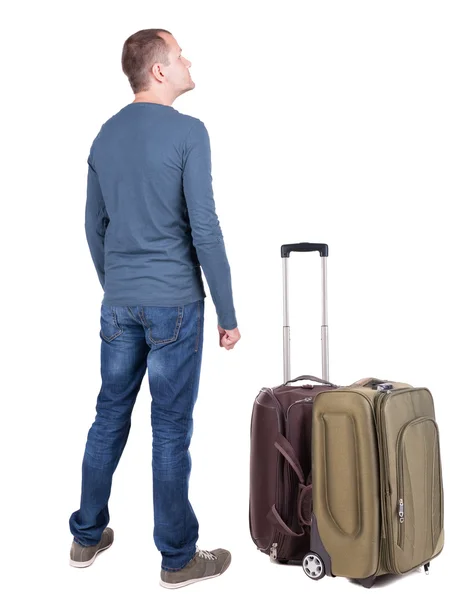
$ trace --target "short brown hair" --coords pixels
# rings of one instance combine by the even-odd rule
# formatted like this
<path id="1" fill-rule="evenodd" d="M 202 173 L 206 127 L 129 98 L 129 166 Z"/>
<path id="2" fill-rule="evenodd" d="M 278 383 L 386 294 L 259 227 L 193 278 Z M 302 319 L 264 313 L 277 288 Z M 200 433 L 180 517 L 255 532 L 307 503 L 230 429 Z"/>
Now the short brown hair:
<path id="1" fill-rule="evenodd" d="M 150 79 L 149 72 L 154 63 L 160 62 L 167 66 L 169 63 L 168 53 L 169 49 L 165 41 L 160 35 L 162 33 L 171 33 L 163 29 L 145 29 L 137 32 L 130 36 L 124 43 L 122 54 L 122 70 L 127 77 L 134 93 L 145 91 L 149 88 Z"/>

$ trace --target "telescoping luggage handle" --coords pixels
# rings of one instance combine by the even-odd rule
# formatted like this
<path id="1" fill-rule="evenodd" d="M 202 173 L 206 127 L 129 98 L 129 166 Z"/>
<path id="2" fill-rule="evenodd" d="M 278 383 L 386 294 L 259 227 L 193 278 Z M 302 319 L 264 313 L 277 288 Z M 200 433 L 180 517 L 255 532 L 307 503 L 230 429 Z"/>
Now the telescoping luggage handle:
<path id="1" fill-rule="evenodd" d="M 284 382 L 290 382 L 290 337 L 289 314 L 289 296 L 288 273 L 288 262 L 291 252 L 319 252 L 322 264 L 322 316 L 321 335 L 322 357 L 322 377 L 325 381 L 329 380 L 328 332 L 327 301 L 327 267 L 328 245 L 321 243 L 297 243 L 295 244 L 286 244 L 281 246 L 281 253 L 283 269 L 283 368 Z"/>

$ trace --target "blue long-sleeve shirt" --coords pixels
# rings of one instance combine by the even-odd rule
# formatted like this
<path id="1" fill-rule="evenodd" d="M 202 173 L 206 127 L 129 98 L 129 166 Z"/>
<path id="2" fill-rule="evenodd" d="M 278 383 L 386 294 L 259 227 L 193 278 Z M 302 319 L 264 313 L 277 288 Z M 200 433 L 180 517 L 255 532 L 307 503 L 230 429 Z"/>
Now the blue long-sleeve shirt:
<path id="1" fill-rule="evenodd" d="M 113 305 L 175 306 L 192 302 L 206 297 L 201 272 L 202 267 L 216 309 L 219 325 L 227 330 L 237 327 L 233 298 L 230 268 L 226 254 L 223 236 L 216 212 L 212 187 L 210 140 L 203 121 L 179 112 L 170 106 L 145 102 L 129 103 L 103 124 L 90 149 L 88 161 L 87 195 L 85 217 L 86 236 L 92 258 L 104 292 L 103 303 Z"/>

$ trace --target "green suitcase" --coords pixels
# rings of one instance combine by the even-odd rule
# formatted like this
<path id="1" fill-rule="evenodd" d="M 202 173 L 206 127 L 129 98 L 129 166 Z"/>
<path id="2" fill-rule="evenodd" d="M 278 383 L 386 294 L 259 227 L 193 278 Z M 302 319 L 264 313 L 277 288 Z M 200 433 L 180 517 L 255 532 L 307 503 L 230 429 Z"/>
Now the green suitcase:
<path id="1" fill-rule="evenodd" d="M 321 579 L 324 575 L 345 577 L 359 581 L 365 587 L 371 587 L 378 576 L 389 573 L 403 574 L 423 565 L 427 574 L 430 561 L 442 551 L 444 544 L 444 506 L 439 435 L 432 395 L 427 388 L 371 378 L 359 381 L 350 386 L 322 392 L 315 397 L 313 410 L 312 465 L 313 500 L 310 550 L 303 559 L 303 570 L 311 579 Z"/>

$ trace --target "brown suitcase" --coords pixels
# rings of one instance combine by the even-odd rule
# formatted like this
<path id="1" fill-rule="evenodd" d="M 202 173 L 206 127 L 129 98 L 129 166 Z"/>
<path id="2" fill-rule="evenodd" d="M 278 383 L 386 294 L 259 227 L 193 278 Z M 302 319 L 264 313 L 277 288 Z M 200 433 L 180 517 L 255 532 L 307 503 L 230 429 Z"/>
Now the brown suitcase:
<path id="1" fill-rule="evenodd" d="M 312 489 L 311 480 L 312 412 L 314 397 L 322 391 L 338 388 L 328 381 L 327 262 L 328 248 L 326 244 L 301 243 L 282 246 L 284 323 L 283 328 L 283 348 L 284 384 L 271 388 L 262 388 L 256 398 L 252 410 L 250 437 L 250 487 L 249 510 L 250 535 L 259 550 L 270 555 L 270 559 L 283 562 L 301 561 L 310 548 L 311 498 Z M 323 319 L 321 331 L 323 378 L 304 375 L 290 380 L 290 332 L 288 318 L 288 256 L 293 252 L 319 252 L 322 260 L 322 289 Z M 289 384 L 301 382 L 298 386 Z"/>

